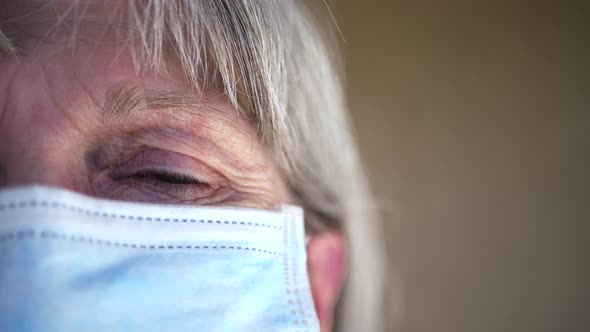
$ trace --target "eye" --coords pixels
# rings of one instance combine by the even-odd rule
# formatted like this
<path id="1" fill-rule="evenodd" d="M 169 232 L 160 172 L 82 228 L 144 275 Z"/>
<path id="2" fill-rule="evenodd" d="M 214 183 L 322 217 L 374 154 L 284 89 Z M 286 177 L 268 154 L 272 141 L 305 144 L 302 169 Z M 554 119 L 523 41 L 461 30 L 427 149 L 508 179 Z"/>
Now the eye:
<path id="1" fill-rule="evenodd" d="M 187 185 L 206 185 L 208 184 L 190 175 L 186 174 L 173 172 L 168 170 L 156 169 L 144 169 L 146 170 L 141 170 L 127 177 L 130 177 L 138 179 L 153 180 L 168 184 Z"/>
<path id="2" fill-rule="evenodd" d="M 212 191 L 213 185 L 190 174 L 180 171 L 157 168 L 147 168 L 134 171 L 110 175 L 112 179 L 120 183 L 124 183 L 132 187 L 138 188 L 142 187 L 147 188 L 151 188 L 157 191 L 184 197 L 208 193 Z"/>
<path id="3" fill-rule="evenodd" d="M 98 166 L 91 181 L 93 189 L 97 196 L 120 200 L 162 203 L 209 204 L 220 204 L 231 198 L 233 191 L 225 179 L 210 166 L 195 158 L 174 152 L 146 147 L 142 147 L 137 150 L 124 154 L 116 150 L 108 154 L 104 153 L 91 160 Z"/>
<path id="4" fill-rule="evenodd" d="M 194 193 L 199 192 L 203 193 L 211 190 L 213 186 L 207 182 L 187 173 L 180 171 L 157 168 L 145 168 L 147 169 L 134 170 L 130 172 L 116 172 L 110 175 L 112 179 L 119 182 L 130 184 L 136 187 L 141 186 L 149 187 L 164 191 L 177 193 L 188 192 Z"/>

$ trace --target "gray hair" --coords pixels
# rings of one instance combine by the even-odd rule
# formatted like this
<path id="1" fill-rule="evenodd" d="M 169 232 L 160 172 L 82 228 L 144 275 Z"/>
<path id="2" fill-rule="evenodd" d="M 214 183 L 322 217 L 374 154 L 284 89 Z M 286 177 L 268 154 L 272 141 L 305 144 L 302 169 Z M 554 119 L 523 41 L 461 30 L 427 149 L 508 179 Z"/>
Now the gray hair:
<path id="1" fill-rule="evenodd" d="M 359 158 L 347 115 L 338 54 L 335 50 L 335 28 L 322 29 L 306 5 L 294 0 L 261 1 L 247 0 L 202 1 L 196 0 L 122 0 L 112 14 L 113 19 L 119 15 L 123 33 L 116 38 L 131 51 L 136 68 L 167 72 L 168 58 L 173 57 L 180 65 L 186 82 L 199 89 L 213 85 L 223 91 L 230 103 L 251 120 L 257 128 L 261 141 L 276 156 L 295 202 L 304 208 L 308 232 L 319 232 L 330 229 L 342 230 L 350 242 L 348 278 L 340 307 L 337 325 L 341 331 L 376 331 L 381 329 L 380 321 L 383 268 L 383 252 L 378 236 L 376 211 Z M 59 23 L 71 28 L 84 19 L 81 1 L 73 1 L 64 6 L 50 1 L 53 9 L 60 8 Z M 0 52 L 15 54 L 18 48 L 0 31 Z"/>

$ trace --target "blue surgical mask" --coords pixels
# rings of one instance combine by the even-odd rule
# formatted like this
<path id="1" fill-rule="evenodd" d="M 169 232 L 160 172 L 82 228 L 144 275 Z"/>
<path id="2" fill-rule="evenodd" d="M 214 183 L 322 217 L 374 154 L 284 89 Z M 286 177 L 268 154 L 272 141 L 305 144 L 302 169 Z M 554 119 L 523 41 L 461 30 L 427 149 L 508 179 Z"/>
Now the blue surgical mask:
<path id="1" fill-rule="evenodd" d="M 33 186 L 0 191 L 0 331 L 316 331 L 320 330 L 308 283 L 302 209 L 284 205 L 277 211 L 249 209 L 177 206 L 119 202 L 96 199 L 60 189 Z"/>

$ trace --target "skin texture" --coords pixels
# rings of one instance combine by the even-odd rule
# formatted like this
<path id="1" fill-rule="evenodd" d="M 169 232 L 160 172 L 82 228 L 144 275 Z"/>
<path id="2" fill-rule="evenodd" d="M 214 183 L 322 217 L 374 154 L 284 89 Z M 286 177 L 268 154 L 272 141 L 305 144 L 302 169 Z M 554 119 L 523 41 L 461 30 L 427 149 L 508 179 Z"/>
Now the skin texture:
<path id="1" fill-rule="evenodd" d="M 34 184 L 57 186 L 93 196 L 111 199 L 157 203 L 252 207 L 270 209 L 281 203 L 289 203 L 288 190 L 273 158 L 261 144 L 249 119 L 232 107 L 220 93 L 214 90 L 196 91 L 182 82 L 174 69 L 167 76 L 148 71 L 136 73 L 128 54 L 110 45 L 78 41 L 74 47 L 64 47 L 60 36 L 38 40 L 34 32 L 18 42 L 23 52 L 19 58 L 7 55 L 0 57 L 0 187 Z M 345 246 L 342 235 L 335 231 L 312 236 L 308 245 L 309 272 L 313 295 L 322 331 L 330 331 L 332 324 L 332 312 L 343 281 Z M 131 105 L 122 102 L 125 98 L 135 100 Z"/>

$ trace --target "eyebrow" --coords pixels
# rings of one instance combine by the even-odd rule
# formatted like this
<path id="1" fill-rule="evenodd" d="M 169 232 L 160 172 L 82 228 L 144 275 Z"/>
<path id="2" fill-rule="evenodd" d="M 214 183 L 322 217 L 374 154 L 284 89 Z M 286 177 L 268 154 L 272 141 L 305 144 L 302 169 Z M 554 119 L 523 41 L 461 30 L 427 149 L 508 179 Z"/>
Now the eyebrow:
<path id="1" fill-rule="evenodd" d="M 234 109 L 223 109 L 213 105 L 219 102 L 198 94 L 173 90 L 153 90 L 125 84 L 120 84 L 107 89 L 100 108 L 104 116 L 108 118 L 141 118 L 154 112 L 173 112 L 175 121 L 186 123 L 183 116 L 204 118 L 206 123 L 219 121 L 235 130 L 244 132 L 243 124 L 249 125 L 248 120 L 241 123 L 228 111 L 234 110 L 236 118 L 242 114 Z M 210 137 L 198 136 L 201 142 L 221 152 L 227 158 L 234 163 L 238 161 L 235 155 L 220 145 L 216 139 Z"/>
<path id="2" fill-rule="evenodd" d="M 201 94 L 175 90 L 159 90 L 145 89 L 141 87 L 124 84 L 120 84 L 115 86 L 108 88 L 105 94 L 101 108 L 104 116 L 117 118 L 142 116 L 149 115 L 149 112 L 163 112 L 173 110 L 177 118 L 182 119 L 182 115 L 194 116 L 204 118 L 210 121 L 219 121 L 237 130 L 243 130 L 242 126 L 236 118 L 245 114 L 228 105 L 236 114 L 231 114 L 228 110 L 215 106 L 220 101 L 214 101 L 207 97 Z M 248 115 L 246 114 L 246 122 L 248 122 Z"/>
<path id="3" fill-rule="evenodd" d="M 102 108 L 106 117 L 117 117 L 134 115 L 137 113 L 142 113 L 149 110 L 166 109 L 190 109 L 191 111 L 205 109 L 214 109 L 203 97 L 185 92 L 170 90 L 153 90 L 145 89 L 135 86 L 119 85 L 110 88 L 106 91 Z M 219 112 L 222 111 L 215 109 Z"/>

